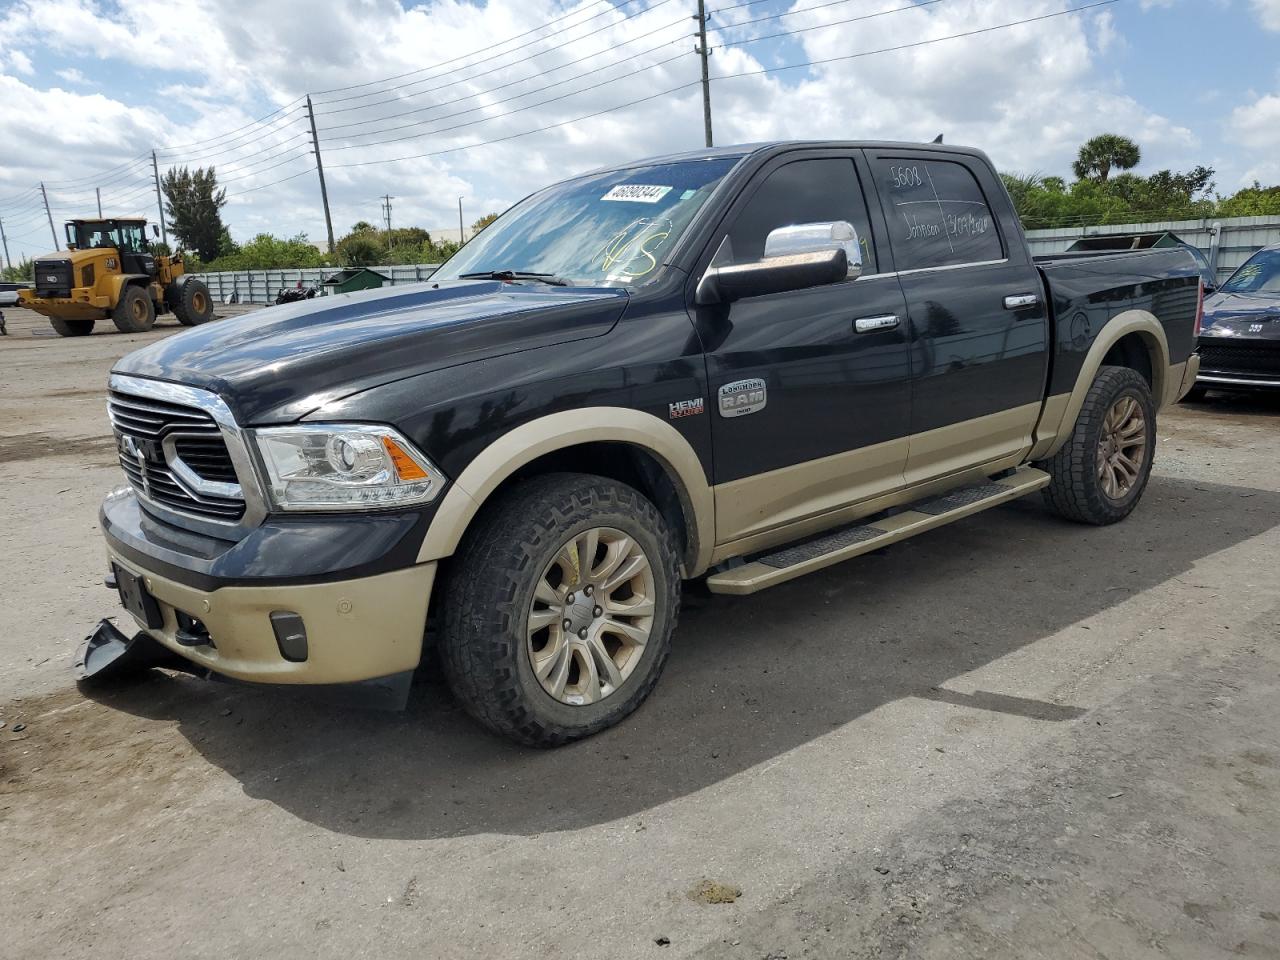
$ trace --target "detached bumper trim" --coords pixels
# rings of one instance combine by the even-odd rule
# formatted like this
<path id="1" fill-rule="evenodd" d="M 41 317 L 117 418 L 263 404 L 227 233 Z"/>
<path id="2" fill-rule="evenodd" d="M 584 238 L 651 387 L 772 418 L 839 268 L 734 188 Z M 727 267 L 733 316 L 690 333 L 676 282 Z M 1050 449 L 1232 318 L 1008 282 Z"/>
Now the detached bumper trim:
<path id="1" fill-rule="evenodd" d="M 414 670 L 419 663 L 436 563 L 427 563 L 373 576 L 319 583 L 263 586 L 225 586 L 213 591 L 200 590 L 148 570 L 129 557 L 109 548 L 110 560 L 139 575 L 160 606 L 163 623 L 157 628 L 139 627 L 172 652 L 198 666 L 233 679 L 262 683 L 322 685 L 361 682 Z M 307 626 L 308 653 L 306 661 L 291 661 L 282 657 L 270 616 L 277 611 L 295 612 Z M 199 620 L 207 629 L 213 644 L 191 647 L 180 643 L 178 612 Z"/>

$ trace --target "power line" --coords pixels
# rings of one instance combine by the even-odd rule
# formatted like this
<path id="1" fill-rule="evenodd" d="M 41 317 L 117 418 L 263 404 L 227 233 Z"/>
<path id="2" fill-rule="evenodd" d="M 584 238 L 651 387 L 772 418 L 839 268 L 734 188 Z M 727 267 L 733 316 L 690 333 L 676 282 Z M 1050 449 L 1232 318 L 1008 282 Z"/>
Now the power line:
<path id="1" fill-rule="evenodd" d="M 433 129 L 398 137 L 360 143 L 349 143 L 329 148 L 333 151 L 355 149 L 405 141 L 489 122 L 572 97 L 583 93 L 594 92 L 599 86 L 590 86 L 535 102 L 501 113 L 447 127 Z M 489 108 L 490 104 L 477 106 L 428 120 L 377 131 L 367 131 L 353 136 L 370 136 L 402 129 L 418 129 L 426 122 L 435 122 Z M 633 70 L 604 82 L 611 84 L 665 65 L 683 58 L 686 54 L 682 52 L 665 59 Z M 520 94 L 494 104 L 500 105 L 582 77 L 575 77 Z M 684 35 L 679 40 L 660 45 L 657 49 L 685 39 Z M 625 61 L 609 65 L 616 66 Z"/>
<path id="2" fill-rule="evenodd" d="M 173 152 L 222 140 L 232 136 L 240 131 L 265 124 L 272 117 L 283 112 L 289 108 L 294 108 L 288 112 L 299 110 L 304 97 L 300 96 L 271 112 L 263 117 L 216 136 L 183 144 L 167 144 L 156 147 L 159 152 Z"/>
<path id="3" fill-rule="evenodd" d="M 636 18 L 652 12 L 673 0 L 658 0 L 658 2 L 647 8 L 633 12 L 576 37 L 560 42 L 515 61 L 499 64 L 477 74 L 451 81 L 441 86 L 415 92 L 404 97 L 392 97 L 384 100 L 316 112 L 318 116 L 365 109 L 387 103 L 401 103 L 409 97 L 416 97 L 520 65 L 569 46 L 611 29 Z M 327 105 L 400 90 L 436 79 L 436 76 L 426 76 L 417 80 L 372 93 L 326 101 L 319 105 Z M 496 56 L 505 57 L 548 39 L 543 36 Z M 624 0 L 619 5 L 601 13 L 589 20 L 615 12 L 635 0 Z M 658 31 L 650 31 L 625 42 L 632 42 Z M 422 68 L 423 71 L 434 70 L 453 61 L 447 61 L 435 67 Z M 465 69 L 481 64 L 469 64 L 455 69 Z M 465 59 L 469 54 L 455 59 Z M 580 26 L 588 21 L 573 25 Z"/>
<path id="4" fill-rule="evenodd" d="M 234 193 L 230 193 L 226 195 L 226 199 L 230 199 L 283 183 L 312 172 L 316 169 L 314 165 L 306 169 L 272 182 L 253 187 L 247 188 Z"/>
<path id="5" fill-rule="evenodd" d="M 775 73 L 863 58 L 884 53 L 896 52 L 989 33 L 1064 16 L 1114 4 L 1120 0 L 1097 0 L 1085 5 L 954 34 L 839 56 L 747 71 L 715 78 L 720 81 Z M 332 165 L 333 168 L 350 168 L 428 158 L 513 140 L 601 116 L 685 90 L 700 84 L 699 79 L 604 109 L 537 128 L 483 141 L 413 155 Z"/>
<path id="6" fill-rule="evenodd" d="M 326 132 L 390 120 L 423 112 L 456 103 L 465 101 L 534 79 L 539 74 L 535 74 L 449 100 L 439 101 L 430 105 L 370 119 L 320 128 L 321 132 Z M 537 89 L 514 95 L 510 99 L 514 99 L 599 72 L 644 56 L 684 39 L 683 36 L 674 40 L 664 42 L 601 67 L 583 72 Z M 684 20 L 677 20 L 651 31 L 631 38 L 609 49 L 615 50 L 641 39 L 682 24 Z M 553 73 L 584 61 L 593 59 L 608 51 L 597 52 L 557 66 L 545 73 Z M 456 84 L 446 84 L 412 96 L 417 96 Z M 500 100 L 499 105 L 508 100 Z M 374 132 L 390 132 L 388 131 L 370 131 Z M 482 75 L 478 74 L 470 80 Z"/>

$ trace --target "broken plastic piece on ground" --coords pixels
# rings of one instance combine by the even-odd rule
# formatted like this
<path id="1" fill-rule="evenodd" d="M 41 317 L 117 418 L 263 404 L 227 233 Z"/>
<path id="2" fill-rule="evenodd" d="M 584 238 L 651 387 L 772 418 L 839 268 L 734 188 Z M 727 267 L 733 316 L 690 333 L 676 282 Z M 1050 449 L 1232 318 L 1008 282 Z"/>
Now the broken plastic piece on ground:
<path id="1" fill-rule="evenodd" d="M 77 651 L 74 668 L 77 682 L 99 683 L 122 678 L 158 666 L 192 671 L 193 665 L 167 649 L 144 632 L 138 632 L 131 639 L 107 619 L 102 619 Z"/>

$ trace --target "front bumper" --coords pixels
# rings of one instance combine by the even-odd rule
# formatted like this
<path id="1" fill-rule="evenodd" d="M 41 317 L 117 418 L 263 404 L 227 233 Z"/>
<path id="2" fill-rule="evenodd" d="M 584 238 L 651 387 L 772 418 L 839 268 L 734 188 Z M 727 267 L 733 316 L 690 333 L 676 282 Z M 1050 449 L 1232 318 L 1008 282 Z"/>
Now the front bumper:
<path id="1" fill-rule="evenodd" d="M 274 684 L 345 684 L 405 674 L 415 669 L 420 659 L 436 563 L 413 563 L 419 526 L 417 515 L 298 519 L 264 525 L 237 544 L 195 536 L 157 521 L 143 510 L 131 492 L 119 491 L 105 500 L 100 515 L 110 562 L 140 578 L 159 608 L 158 626 L 137 625 L 152 638 L 197 666 L 233 679 Z M 273 626 L 271 613 L 296 613 L 306 630 L 305 659 L 287 658 Z M 206 631 L 209 642 L 192 645 L 192 620 Z"/>
<path id="2" fill-rule="evenodd" d="M 57 316 L 66 319 L 101 319 L 109 314 L 111 306 L 110 298 L 104 295 L 96 295 L 92 293 L 93 288 L 72 288 L 70 297 L 36 297 L 34 290 L 19 292 L 18 305 L 50 317 Z"/>
<path id="3" fill-rule="evenodd" d="M 1201 367 L 1196 381 L 1199 385 L 1215 389 L 1234 390 L 1280 389 L 1280 341 L 1231 337 L 1202 337 L 1199 344 Z"/>

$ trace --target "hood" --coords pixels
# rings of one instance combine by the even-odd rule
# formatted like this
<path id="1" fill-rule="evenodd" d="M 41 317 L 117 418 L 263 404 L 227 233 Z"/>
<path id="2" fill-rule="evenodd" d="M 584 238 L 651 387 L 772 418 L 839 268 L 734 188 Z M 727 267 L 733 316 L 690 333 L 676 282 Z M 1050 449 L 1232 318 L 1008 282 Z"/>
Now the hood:
<path id="1" fill-rule="evenodd" d="M 603 335 L 616 323 L 629 299 L 625 291 L 612 288 L 581 288 L 515 284 L 492 281 L 454 281 L 435 286 L 423 283 L 328 297 L 265 308 L 235 318 L 215 321 L 156 342 L 121 359 L 113 372 L 183 383 L 211 390 L 223 397 L 242 424 L 295 421 L 326 403 L 389 382 L 478 359 Z"/>
<path id="2" fill-rule="evenodd" d="M 1243 293 L 1217 293 L 1206 300 L 1201 337 L 1214 337 L 1280 341 L 1280 297 Z"/>

